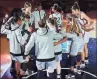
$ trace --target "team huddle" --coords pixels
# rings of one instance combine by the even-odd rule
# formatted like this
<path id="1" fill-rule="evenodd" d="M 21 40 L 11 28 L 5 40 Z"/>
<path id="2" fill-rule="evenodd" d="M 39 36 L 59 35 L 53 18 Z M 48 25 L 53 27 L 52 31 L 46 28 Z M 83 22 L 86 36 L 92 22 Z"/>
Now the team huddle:
<path id="1" fill-rule="evenodd" d="M 89 32 L 94 29 L 93 26 L 94 23 L 84 12 L 80 11 L 80 8 L 77 2 L 75 2 L 73 6 L 69 9 L 72 11 L 68 13 L 67 12 L 65 16 L 64 13 L 59 5 L 56 2 L 50 9 L 50 13 L 48 14 L 42 9 L 42 5 L 41 4 L 37 4 L 37 6 L 32 13 L 31 9 L 32 10 L 31 4 L 27 2 L 24 4 L 24 8 L 21 9 L 17 8 L 13 9 L 9 16 L 5 16 L 7 17 L 3 19 L 3 23 L 1 28 L 1 32 L 2 34 L 6 34 L 9 41 L 10 47 L 10 53 L 12 60 L 12 64 L 10 70 L 10 72 L 14 79 L 22 79 L 22 78 L 27 70 L 27 63 L 32 59 L 36 61 L 37 73 L 37 79 L 44 79 L 44 75 L 43 70 L 46 69 L 47 75 L 47 79 L 55 79 L 55 72 L 57 73 L 56 75 L 56 79 L 61 79 L 61 63 L 60 63 L 62 59 L 62 48 L 61 44 L 67 41 L 71 41 L 71 42 L 68 54 L 69 54 L 69 62 L 70 72 L 67 76 L 66 74 L 66 78 L 74 78 L 76 73 L 81 75 L 80 68 L 85 68 L 85 65 L 89 63 L 88 60 L 88 53 L 87 44 L 89 41 Z M 15 63 L 18 62 L 20 63 L 20 70 L 17 74 Z M 35 52 L 31 52 L 32 48 L 36 49 L 35 50 Z M 33 58 L 32 56 L 33 53 Z"/>

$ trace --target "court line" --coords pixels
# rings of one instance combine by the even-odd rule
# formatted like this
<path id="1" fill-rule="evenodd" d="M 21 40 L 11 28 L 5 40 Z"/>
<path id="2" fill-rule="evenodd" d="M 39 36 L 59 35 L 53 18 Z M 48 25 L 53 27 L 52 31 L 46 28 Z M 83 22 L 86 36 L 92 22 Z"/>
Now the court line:
<path id="1" fill-rule="evenodd" d="M 96 78 L 97 78 L 97 76 L 89 72 L 82 70 L 80 71 L 83 72 Z M 25 77 L 21 79 L 27 78 L 25 79 L 29 78 L 29 77 L 37 74 L 37 72 L 34 73 L 26 77 Z M 63 70 L 70 70 L 70 68 L 60 68 Z M 47 70 L 42 70 L 45 71 Z"/>

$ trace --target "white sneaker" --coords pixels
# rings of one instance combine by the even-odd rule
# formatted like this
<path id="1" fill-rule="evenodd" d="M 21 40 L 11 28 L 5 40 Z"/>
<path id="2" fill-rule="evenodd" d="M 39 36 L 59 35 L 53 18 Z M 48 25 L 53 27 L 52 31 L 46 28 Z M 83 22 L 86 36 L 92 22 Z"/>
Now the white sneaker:
<path id="1" fill-rule="evenodd" d="M 85 60 L 85 64 L 89 64 L 89 60 Z"/>
<path id="2" fill-rule="evenodd" d="M 78 72 L 77 68 L 74 68 L 74 73 L 77 73 Z"/>
<path id="3" fill-rule="evenodd" d="M 24 75 L 30 75 L 34 73 L 34 71 L 27 70 Z"/>
<path id="4" fill-rule="evenodd" d="M 64 77 L 67 79 L 75 79 L 75 75 L 74 75 L 69 74 Z"/>
<path id="5" fill-rule="evenodd" d="M 80 76 L 81 74 L 81 70 L 78 70 L 77 72 Z"/>
<path id="6" fill-rule="evenodd" d="M 29 75 L 29 74 L 28 70 L 27 70 L 24 75 Z"/>
<path id="7" fill-rule="evenodd" d="M 69 74 L 65 76 L 66 79 L 70 79 L 71 78 L 71 74 Z"/>
<path id="8" fill-rule="evenodd" d="M 85 68 L 86 67 L 85 63 L 83 64 L 82 65 L 81 63 L 80 68 Z"/>
<path id="9" fill-rule="evenodd" d="M 81 75 L 79 74 L 81 74 L 81 70 L 79 70 L 76 68 L 74 68 L 74 73 Z"/>

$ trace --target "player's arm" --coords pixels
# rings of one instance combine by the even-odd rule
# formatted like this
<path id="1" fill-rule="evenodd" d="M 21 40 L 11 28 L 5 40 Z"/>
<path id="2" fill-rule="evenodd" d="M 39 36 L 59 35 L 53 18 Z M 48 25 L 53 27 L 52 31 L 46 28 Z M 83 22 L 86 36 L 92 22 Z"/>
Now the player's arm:
<path id="1" fill-rule="evenodd" d="M 29 53 L 29 52 L 34 45 L 35 39 L 35 35 L 34 34 L 36 33 L 33 33 L 30 38 L 30 39 L 26 45 L 25 47 L 25 51 L 24 55 L 28 55 Z"/>
<path id="2" fill-rule="evenodd" d="M 55 46 L 62 43 L 67 41 L 67 38 L 66 37 L 61 40 L 57 42 L 54 42 L 54 46 Z"/>
<path id="3" fill-rule="evenodd" d="M 1 33 L 4 34 L 8 34 L 10 31 L 11 25 L 11 21 L 13 17 L 9 18 L 9 19 L 6 23 L 2 24 L 1 29 Z"/>
<path id="4" fill-rule="evenodd" d="M 90 25 L 94 23 L 91 18 L 87 16 L 83 11 L 82 14 L 83 18 L 87 21 L 87 24 L 84 26 L 87 27 L 92 26 Z"/>

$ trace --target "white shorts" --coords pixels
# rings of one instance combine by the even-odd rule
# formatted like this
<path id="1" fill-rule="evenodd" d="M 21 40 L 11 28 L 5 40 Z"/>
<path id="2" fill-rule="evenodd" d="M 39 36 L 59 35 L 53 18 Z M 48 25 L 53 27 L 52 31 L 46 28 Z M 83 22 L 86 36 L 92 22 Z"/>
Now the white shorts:
<path id="1" fill-rule="evenodd" d="M 58 54 L 60 55 L 55 55 L 55 58 L 56 62 L 60 62 L 62 59 L 62 54 Z"/>
<path id="2" fill-rule="evenodd" d="M 88 43 L 89 41 L 89 32 L 85 32 L 84 37 L 84 43 Z"/>
<path id="3" fill-rule="evenodd" d="M 71 50 L 70 55 L 75 56 L 77 56 L 78 52 L 83 52 L 84 44 L 84 43 L 83 39 L 79 37 L 79 38 L 74 41 L 73 42 L 71 46 Z"/>
<path id="4" fill-rule="evenodd" d="M 53 73 L 56 68 L 56 61 L 54 59 L 53 61 L 45 62 L 36 61 L 36 65 L 38 70 L 41 70 L 45 69 L 46 66 L 47 71 L 52 73 L 52 71 Z"/>
<path id="5" fill-rule="evenodd" d="M 17 61 L 21 63 L 24 63 L 25 61 L 26 60 L 22 57 L 24 56 L 15 56 L 11 55 L 12 60 Z"/>

